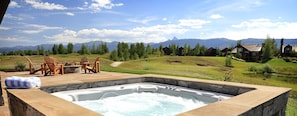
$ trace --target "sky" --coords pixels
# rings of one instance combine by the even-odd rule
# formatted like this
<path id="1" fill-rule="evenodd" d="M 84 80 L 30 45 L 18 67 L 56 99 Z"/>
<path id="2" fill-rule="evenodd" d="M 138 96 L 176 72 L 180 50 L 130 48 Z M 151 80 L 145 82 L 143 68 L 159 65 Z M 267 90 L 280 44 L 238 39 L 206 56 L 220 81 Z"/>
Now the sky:
<path id="1" fill-rule="evenodd" d="M 81 43 L 93 41 L 101 41 L 110 42 L 114 41 L 125 42 L 142 42 L 147 43 L 151 42 L 156 43 L 165 41 L 176 37 L 179 39 L 195 39 L 226 38 L 236 40 L 251 38 L 261 38 L 265 39 L 268 35 L 272 38 L 283 38 L 288 39 L 297 38 L 297 17 L 296 13 L 297 9 L 297 0 L 11 0 L 5 15 L 0 26 L 0 47 L 24 46 L 46 44 L 54 44 Z"/>

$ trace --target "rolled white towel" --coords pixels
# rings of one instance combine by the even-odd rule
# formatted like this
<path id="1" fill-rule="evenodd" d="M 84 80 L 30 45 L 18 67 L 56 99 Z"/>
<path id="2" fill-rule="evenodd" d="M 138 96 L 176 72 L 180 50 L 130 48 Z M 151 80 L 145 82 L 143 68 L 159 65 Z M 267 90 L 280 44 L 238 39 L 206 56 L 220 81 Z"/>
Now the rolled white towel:
<path id="1" fill-rule="evenodd" d="M 7 77 L 5 80 L 5 84 L 7 88 L 16 88 L 14 89 L 20 88 L 24 88 L 24 89 L 37 87 L 41 86 L 41 83 L 40 78 L 36 77 L 23 77 L 14 76 L 10 77 Z"/>

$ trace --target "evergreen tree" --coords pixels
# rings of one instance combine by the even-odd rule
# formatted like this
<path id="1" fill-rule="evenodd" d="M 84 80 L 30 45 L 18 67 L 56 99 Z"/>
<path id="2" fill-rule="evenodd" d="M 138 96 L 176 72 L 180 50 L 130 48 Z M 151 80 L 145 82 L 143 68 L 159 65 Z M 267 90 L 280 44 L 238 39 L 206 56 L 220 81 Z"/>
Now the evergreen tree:
<path id="1" fill-rule="evenodd" d="M 64 44 L 59 44 L 58 49 L 58 53 L 60 54 L 64 54 L 65 53 L 65 49 L 63 45 Z"/>
<path id="2" fill-rule="evenodd" d="M 103 47 L 104 54 L 109 52 L 109 51 L 108 47 L 106 43 L 103 43 L 102 47 L 103 45 L 102 49 Z"/>
<path id="3" fill-rule="evenodd" d="M 58 47 L 55 43 L 52 48 L 52 52 L 54 55 L 58 54 Z"/>
<path id="4" fill-rule="evenodd" d="M 148 44 L 146 48 L 146 54 L 149 55 L 153 54 L 153 51 L 150 45 Z"/>
<path id="5" fill-rule="evenodd" d="M 144 57 L 145 49 L 144 43 L 136 43 L 136 51 L 139 57 L 139 58 L 143 58 Z"/>
<path id="6" fill-rule="evenodd" d="M 262 62 L 266 62 L 272 58 L 273 58 L 274 53 L 273 52 L 273 42 L 268 35 L 262 46 Z"/>
<path id="7" fill-rule="evenodd" d="M 184 46 L 182 50 L 182 54 L 180 55 L 185 56 L 187 56 L 189 53 L 188 49 L 189 51 L 188 46 L 187 44 L 184 44 Z"/>
<path id="8" fill-rule="evenodd" d="M 176 56 L 177 51 L 177 47 L 176 44 L 171 44 L 169 45 L 170 53 L 171 56 Z"/>
<path id="9" fill-rule="evenodd" d="M 129 59 L 130 55 L 129 51 L 129 47 L 127 43 L 124 43 L 123 46 L 123 55 L 124 61 L 130 60 Z"/>
<path id="10" fill-rule="evenodd" d="M 93 42 L 91 50 L 91 54 L 96 54 L 97 53 L 96 48 L 95 42 L 94 44 Z"/>
<path id="11" fill-rule="evenodd" d="M 86 44 L 82 44 L 80 51 L 80 53 L 81 55 L 88 54 L 88 48 L 84 45 Z"/>
<path id="12" fill-rule="evenodd" d="M 199 56 L 201 54 L 200 45 L 198 42 L 195 46 L 195 48 L 193 50 L 193 55 L 195 56 Z"/>
<path id="13" fill-rule="evenodd" d="M 117 46 L 118 59 L 121 61 L 125 60 L 124 59 L 124 47 L 123 49 L 124 42 L 119 42 Z"/>
<path id="14" fill-rule="evenodd" d="M 67 48 L 67 53 L 70 54 L 74 52 L 74 45 L 72 43 L 68 43 Z"/>
<path id="15" fill-rule="evenodd" d="M 207 47 L 203 45 L 203 46 L 200 47 L 200 54 L 201 56 L 205 56 L 208 48 Z"/>
<path id="16" fill-rule="evenodd" d="M 114 61 L 117 61 L 118 59 L 118 55 L 117 50 L 113 50 L 110 55 L 110 59 Z"/>
<path id="17" fill-rule="evenodd" d="M 163 46 L 161 45 L 159 46 L 160 56 L 163 56 L 164 54 Z"/>
<path id="18" fill-rule="evenodd" d="M 130 44 L 130 47 L 129 51 L 130 55 L 130 59 L 136 60 L 134 59 L 136 59 L 135 54 L 138 54 L 136 52 L 136 48 L 135 44 L 131 43 L 133 44 Z"/>

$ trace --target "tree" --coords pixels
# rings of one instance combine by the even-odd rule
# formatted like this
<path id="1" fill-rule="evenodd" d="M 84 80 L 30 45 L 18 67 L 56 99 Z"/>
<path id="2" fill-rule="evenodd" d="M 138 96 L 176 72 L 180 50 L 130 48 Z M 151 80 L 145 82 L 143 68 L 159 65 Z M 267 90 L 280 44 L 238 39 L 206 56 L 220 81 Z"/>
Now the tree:
<path id="1" fill-rule="evenodd" d="M 195 56 L 199 56 L 201 52 L 200 48 L 200 44 L 198 42 L 195 46 L 195 48 L 193 50 L 193 55 Z"/>
<path id="2" fill-rule="evenodd" d="M 117 55 L 119 60 L 122 61 L 124 60 L 124 47 L 123 49 L 124 42 L 119 42 L 117 46 L 117 51 L 118 55 Z"/>
<path id="3" fill-rule="evenodd" d="M 266 62 L 272 58 L 274 54 L 273 51 L 273 42 L 268 35 L 265 41 L 262 46 L 262 62 Z"/>
<path id="4" fill-rule="evenodd" d="M 225 61 L 225 66 L 227 67 L 231 67 L 232 65 L 232 63 L 231 56 L 227 55 L 229 56 L 226 56 Z"/>
<path id="5" fill-rule="evenodd" d="M 133 44 L 130 44 L 130 48 L 129 51 L 130 55 L 130 59 L 134 60 L 139 58 L 137 57 L 136 59 L 135 55 L 138 54 L 136 52 L 136 48 L 135 44 L 131 43 Z"/>
<path id="6" fill-rule="evenodd" d="M 153 52 L 151 47 L 149 43 L 146 48 L 146 53 L 147 55 L 151 55 Z"/>
<path id="7" fill-rule="evenodd" d="M 123 46 L 123 55 L 124 61 L 130 60 L 129 59 L 130 55 L 129 51 L 129 47 L 127 43 L 124 43 Z"/>
<path id="8" fill-rule="evenodd" d="M 67 48 L 67 53 L 70 54 L 74 52 L 74 45 L 72 43 L 68 43 Z"/>
<path id="9" fill-rule="evenodd" d="M 58 54 L 58 47 L 55 43 L 52 48 L 52 52 L 54 55 Z"/>
<path id="10" fill-rule="evenodd" d="M 58 53 L 60 54 L 64 54 L 65 53 L 65 49 L 63 45 L 64 44 L 59 44 L 58 49 Z"/>
<path id="11" fill-rule="evenodd" d="M 164 55 L 163 46 L 161 45 L 159 46 L 160 56 L 163 56 Z"/>
<path id="12" fill-rule="evenodd" d="M 96 54 L 97 53 L 96 48 L 96 46 L 94 42 L 92 45 L 91 52 L 90 50 L 91 54 Z"/>
<path id="13" fill-rule="evenodd" d="M 136 53 L 138 54 L 139 58 L 143 58 L 144 57 L 145 49 L 144 43 L 136 43 Z"/>
<path id="14" fill-rule="evenodd" d="M 169 45 L 170 53 L 171 56 L 176 56 L 177 51 L 177 47 L 176 44 L 171 44 Z"/>
<path id="15" fill-rule="evenodd" d="M 188 53 L 187 44 L 184 44 L 184 46 L 181 52 L 183 52 L 181 54 L 182 56 L 186 56 Z"/>
<path id="16" fill-rule="evenodd" d="M 117 50 L 113 50 L 110 55 L 110 59 L 114 61 L 117 61 L 118 59 L 118 55 Z"/>
<path id="17" fill-rule="evenodd" d="M 82 45 L 80 51 L 80 53 L 81 55 L 88 54 L 88 50 L 86 46 L 83 44 Z"/>

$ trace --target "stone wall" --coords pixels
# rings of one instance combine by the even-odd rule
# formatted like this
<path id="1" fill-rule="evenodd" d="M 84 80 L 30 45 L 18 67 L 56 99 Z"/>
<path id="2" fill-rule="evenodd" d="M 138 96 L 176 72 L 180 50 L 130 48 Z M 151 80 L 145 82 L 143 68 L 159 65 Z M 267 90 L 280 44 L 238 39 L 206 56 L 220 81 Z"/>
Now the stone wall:
<path id="1" fill-rule="evenodd" d="M 222 84 L 207 82 L 192 81 L 173 79 L 169 78 L 147 77 L 143 77 L 139 78 L 134 78 L 114 80 L 102 81 L 83 83 L 75 84 L 59 85 L 55 86 L 41 87 L 40 90 L 50 93 L 62 91 L 82 89 L 101 87 L 119 85 L 123 84 L 127 84 L 143 82 L 150 82 L 166 84 L 180 86 L 194 89 L 203 90 L 222 93 L 233 95 L 239 95 L 251 91 L 258 91 L 254 88 L 241 86 L 236 86 L 232 84 Z M 239 115 L 246 116 L 285 116 L 286 105 L 288 99 L 289 91 L 269 99 L 263 103 L 256 106 L 252 106 L 252 108 Z M 17 97 L 13 95 L 8 92 L 10 107 L 12 115 L 36 116 L 40 116 L 44 114 L 39 112 L 21 100 Z"/>
<path id="2" fill-rule="evenodd" d="M 240 115 L 243 116 L 284 116 L 286 115 L 285 110 L 286 112 L 286 107 L 289 94 L 289 92 L 282 94 L 276 97 L 271 100 L 264 103 Z"/>
<path id="3" fill-rule="evenodd" d="M 8 92 L 7 93 L 9 102 L 10 106 L 9 104 L 10 111 L 12 116 L 45 116 L 45 115 L 35 109 L 23 101 L 19 99 L 19 98 Z"/>

